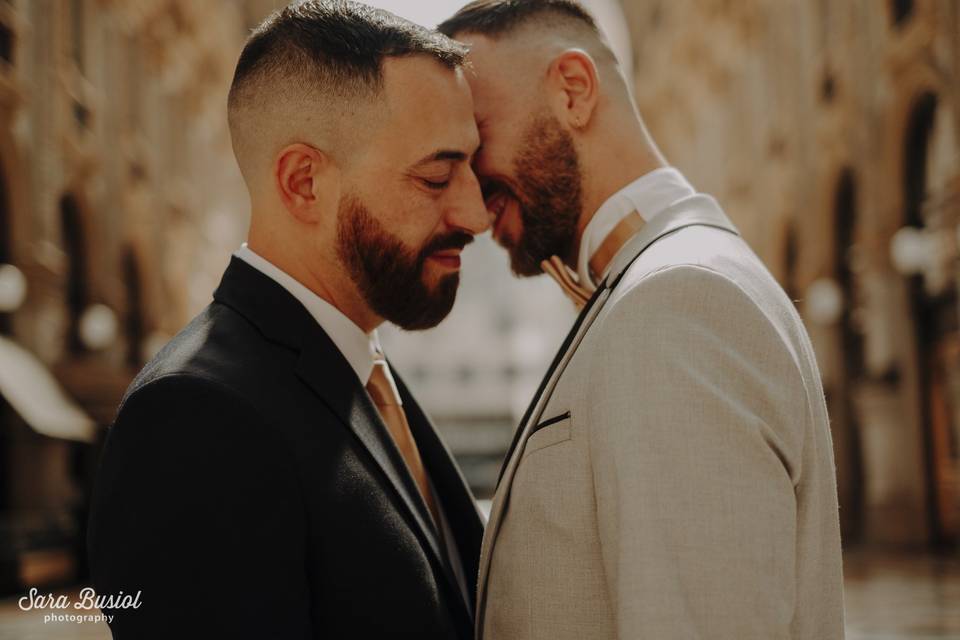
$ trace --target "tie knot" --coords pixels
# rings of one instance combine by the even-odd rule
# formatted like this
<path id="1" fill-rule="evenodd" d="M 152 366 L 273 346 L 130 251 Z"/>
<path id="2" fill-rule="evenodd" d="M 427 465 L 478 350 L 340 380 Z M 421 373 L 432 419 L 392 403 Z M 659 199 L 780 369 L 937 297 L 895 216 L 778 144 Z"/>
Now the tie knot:
<path id="1" fill-rule="evenodd" d="M 378 407 L 387 406 L 401 406 L 402 402 L 394 380 L 390 372 L 388 364 L 385 360 L 380 359 L 374 361 L 372 372 L 366 386 L 367 390 L 374 402 Z"/>

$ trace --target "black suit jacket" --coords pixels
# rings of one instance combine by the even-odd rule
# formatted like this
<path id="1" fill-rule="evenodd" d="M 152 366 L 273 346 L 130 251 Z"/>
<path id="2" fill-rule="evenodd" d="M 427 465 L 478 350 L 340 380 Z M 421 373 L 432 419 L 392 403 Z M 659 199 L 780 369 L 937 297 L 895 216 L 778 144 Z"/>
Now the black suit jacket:
<path id="1" fill-rule="evenodd" d="M 128 389 L 105 446 L 95 488 L 89 534 L 89 550 L 94 585 L 99 595 L 141 593 L 139 609 L 107 609 L 115 639 L 165 638 L 298 639 L 331 638 L 472 638 L 472 616 L 482 525 L 475 503 L 445 446 L 402 382 L 398 381 L 412 431 L 456 539 L 471 594 L 465 603 L 419 492 L 387 430 L 352 368 L 301 304 L 272 279 L 234 257 L 210 305 L 149 363 Z"/>

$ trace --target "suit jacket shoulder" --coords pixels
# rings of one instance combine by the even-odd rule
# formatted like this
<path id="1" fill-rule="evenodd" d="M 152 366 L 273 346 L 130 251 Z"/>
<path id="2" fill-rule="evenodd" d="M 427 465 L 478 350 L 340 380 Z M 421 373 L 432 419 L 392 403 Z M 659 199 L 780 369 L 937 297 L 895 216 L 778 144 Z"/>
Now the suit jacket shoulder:
<path id="1" fill-rule="evenodd" d="M 128 398 L 159 378 L 184 377 L 220 386 L 224 393 L 232 394 L 256 407 L 262 394 L 251 393 L 266 386 L 271 389 L 277 388 L 269 383 L 278 379 L 263 374 L 272 369 L 278 372 L 291 369 L 296 359 L 296 353 L 269 341 L 244 317 L 226 305 L 214 301 L 174 337 L 138 374 L 126 392 L 121 408 Z"/>

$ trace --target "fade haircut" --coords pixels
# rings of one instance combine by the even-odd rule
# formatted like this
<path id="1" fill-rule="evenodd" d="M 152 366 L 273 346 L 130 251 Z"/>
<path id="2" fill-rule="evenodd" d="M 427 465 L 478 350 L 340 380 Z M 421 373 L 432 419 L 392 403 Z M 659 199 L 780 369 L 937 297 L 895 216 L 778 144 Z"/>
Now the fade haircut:
<path id="1" fill-rule="evenodd" d="M 537 23 L 546 24 L 557 21 L 576 22 L 599 36 L 600 32 L 594 19 L 581 4 L 573 0 L 475 0 L 459 10 L 456 14 L 439 25 L 437 30 L 451 37 L 464 33 L 480 34 L 495 40 L 522 26 Z"/>
<path id="2" fill-rule="evenodd" d="M 420 55 L 429 57 L 449 69 L 456 69 L 464 63 L 466 47 L 443 35 L 379 9 L 348 0 L 305 0 L 276 11 L 252 32 L 241 53 L 228 95 L 228 120 L 235 153 L 246 178 L 252 155 L 264 152 L 263 145 L 275 146 L 295 141 L 289 138 L 299 124 L 326 130 L 327 144 L 335 148 L 351 131 L 355 136 L 359 128 L 342 120 L 363 109 L 362 102 L 372 102 L 384 88 L 383 63 L 385 59 Z"/>

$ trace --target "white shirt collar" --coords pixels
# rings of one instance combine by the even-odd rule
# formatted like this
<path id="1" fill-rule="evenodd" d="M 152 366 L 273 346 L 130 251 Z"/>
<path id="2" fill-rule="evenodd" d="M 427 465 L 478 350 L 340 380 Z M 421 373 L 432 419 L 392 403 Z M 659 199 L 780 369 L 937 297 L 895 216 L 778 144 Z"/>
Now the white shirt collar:
<path id="1" fill-rule="evenodd" d="M 580 283 L 592 291 L 597 285 L 589 275 L 589 261 L 605 239 L 622 219 L 632 212 L 637 211 L 647 222 L 679 200 L 695 194 L 695 190 L 679 171 L 672 167 L 662 167 L 645 174 L 617 192 L 603 203 L 586 227 L 581 240 L 578 258 L 578 274 Z M 600 279 L 607 274 L 599 274 Z"/>
<path id="2" fill-rule="evenodd" d="M 374 357 L 381 349 L 377 330 L 367 334 L 337 308 L 310 290 L 301 283 L 266 259 L 254 252 L 245 243 L 232 255 L 243 260 L 278 283 L 301 303 L 326 333 L 354 370 L 362 384 L 366 384 L 373 370 Z"/>

